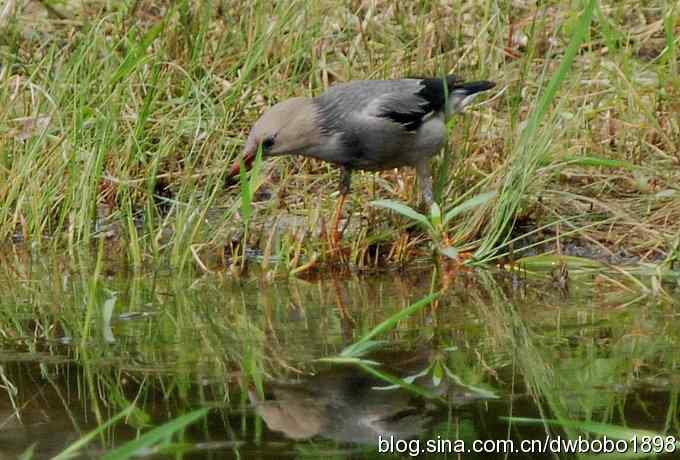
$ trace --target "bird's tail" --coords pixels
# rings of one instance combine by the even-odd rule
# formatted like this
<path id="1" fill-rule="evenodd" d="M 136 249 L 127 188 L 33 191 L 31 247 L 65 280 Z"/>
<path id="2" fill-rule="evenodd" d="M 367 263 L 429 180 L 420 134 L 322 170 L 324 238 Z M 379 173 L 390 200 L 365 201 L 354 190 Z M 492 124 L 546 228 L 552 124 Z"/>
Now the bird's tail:
<path id="1" fill-rule="evenodd" d="M 449 95 L 447 103 L 447 114 L 456 113 L 460 112 L 469 104 L 473 101 L 478 94 L 494 87 L 497 83 L 490 81 L 485 81 L 463 82 L 459 80 L 453 80 L 450 76 L 447 80 Z"/>

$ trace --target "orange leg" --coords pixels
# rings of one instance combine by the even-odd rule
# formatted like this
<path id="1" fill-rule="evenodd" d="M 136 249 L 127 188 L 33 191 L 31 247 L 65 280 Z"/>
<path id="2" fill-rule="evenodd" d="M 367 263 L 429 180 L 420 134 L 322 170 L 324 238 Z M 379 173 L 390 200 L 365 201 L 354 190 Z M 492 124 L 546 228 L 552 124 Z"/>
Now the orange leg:
<path id="1" fill-rule="evenodd" d="M 338 247 L 344 233 L 344 229 L 341 230 L 339 227 L 340 217 L 346 200 L 347 194 L 341 194 L 337 204 L 334 216 L 333 227 L 332 225 L 333 231 L 332 243 L 334 247 Z"/>
<path id="2" fill-rule="evenodd" d="M 346 167 L 342 167 L 339 187 L 340 197 L 336 208 L 333 226 L 333 234 L 331 242 L 334 247 L 337 248 L 344 233 L 344 228 L 340 231 L 339 226 L 340 217 L 347 197 L 350 191 L 352 169 Z"/>

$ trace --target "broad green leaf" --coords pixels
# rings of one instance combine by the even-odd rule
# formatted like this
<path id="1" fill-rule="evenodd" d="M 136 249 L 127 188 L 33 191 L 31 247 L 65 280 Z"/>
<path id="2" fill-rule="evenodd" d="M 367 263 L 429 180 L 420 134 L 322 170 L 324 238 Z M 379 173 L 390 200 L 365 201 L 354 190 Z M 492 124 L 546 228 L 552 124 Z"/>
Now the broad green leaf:
<path id="1" fill-rule="evenodd" d="M 482 193 L 471 198 L 450 210 L 446 213 L 443 222 L 444 225 L 447 225 L 449 221 L 458 215 L 481 205 L 487 202 L 491 199 L 496 196 L 496 191 Z"/>
<path id="2" fill-rule="evenodd" d="M 426 216 L 416 211 L 403 203 L 391 200 L 376 200 L 369 203 L 373 206 L 388 209 L 393 211 L 418 222 L 430 231 L 434 231 L 433 227 Z"/>

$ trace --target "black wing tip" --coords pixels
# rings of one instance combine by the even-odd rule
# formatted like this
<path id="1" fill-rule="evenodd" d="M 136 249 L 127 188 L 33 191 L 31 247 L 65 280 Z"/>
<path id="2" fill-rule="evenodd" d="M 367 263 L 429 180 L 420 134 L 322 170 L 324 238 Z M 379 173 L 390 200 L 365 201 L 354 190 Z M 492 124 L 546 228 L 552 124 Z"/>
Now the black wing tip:
<path id="1" fill-rule="evenodd" d="M 421 89 L 417 94 L 428 102 L 427 110 L 438 111 L 444 107 L 445 98 L 451 93 L 458 91 L 463 91 L 467 96 L 493 88 L 497 83 L 485 80 L 469 82 L 465 82 L 463 79 L 456 75 L 449 75 L 444 78 L 420 78 L 420 82 Z M 446 89 L 443 82 L 446 81 Z"/>
<path id="2" fill-rule="evenodd" d="M 456 89 L 462 89 L 470 91 L 470 93 L 485 91 L 490 89 L 496 86 L 496 82 L 485 80 L 469 82 L 465 82 L 464 79 L 457 75 L 452 75 L 445 76 L 446 82 L 447 90 L 452 91 Z M 426 77 L 415 76 L 407 78 L 420 80 L 420 85 L 434 89 L 439 89 L 443 90 L 443 77 Z"/>
<path id="3" fill-rule="evenodd" d="M 466 93 L 471 94 L 489 90 L 496 86 L 496 82 L 483 80 L 483 81 L 468 82 L 464 83 L 458 84 L 452 88 L 449 89 L 463 89 Z"/>
<path id="4" fill-rule="evenodd" d="M 430 112 L 438 112 L 444 109 L 446 96 L 455 91 L 464 91 L 467 96 L 478 92 L 485 91 L 494 87 L 497 83 L 490 81 L 485 81 L 465 82 L 459 77 L 455 75 L 448 75 L 446 78 L 446 89 L 444 85 L 444 78 L 410 77 L 412 79 L 418 79 L 421 87 L 417 94 L 420 98 L 424 99 L 424 104 L 419 107 L 419 109 L 407 112 L 387 111 L 381 114 L 380 117 L 386 118 L 401 125 L 405 131 L 410 132 L 418 130 L 423 123 L 425 115 Z"/>
<path id="5" fill-rule="evenodd" d="M 392 121 L 401 125 L 405 131 L 410 132 L 416 131 L 422 124 L 423 120 L 424 112 L 412 112 L 402 113 L 394 111 L 387 111 L 378 116 L 389 119 Z"/>

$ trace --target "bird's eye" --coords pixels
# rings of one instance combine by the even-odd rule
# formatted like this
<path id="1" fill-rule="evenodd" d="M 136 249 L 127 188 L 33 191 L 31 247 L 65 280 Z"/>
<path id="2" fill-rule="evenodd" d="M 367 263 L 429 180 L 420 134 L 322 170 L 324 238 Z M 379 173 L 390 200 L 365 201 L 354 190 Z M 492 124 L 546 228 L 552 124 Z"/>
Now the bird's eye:
<path id="1" fill-rule="evenodd" d="M 266 150 L 271 148 L 274 144 L 274 139 L 271 135 L 270 137 L 265 138 L 262 143 L 262 148 Z"/>

